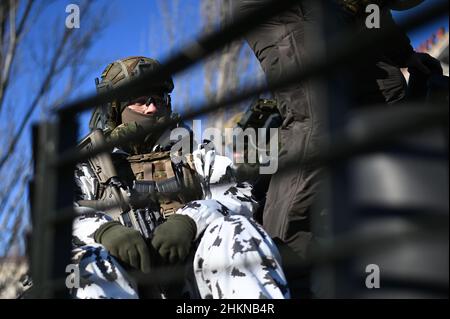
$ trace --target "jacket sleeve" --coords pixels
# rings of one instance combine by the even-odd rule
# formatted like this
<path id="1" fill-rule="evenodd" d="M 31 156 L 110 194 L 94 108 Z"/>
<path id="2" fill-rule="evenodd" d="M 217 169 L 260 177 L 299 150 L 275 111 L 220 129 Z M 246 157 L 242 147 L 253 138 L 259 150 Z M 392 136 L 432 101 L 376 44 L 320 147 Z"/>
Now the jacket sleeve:
<path id="1" fill-rule="evenodd" d="M 76 187 L 75 196 L 75 200 L 91 200 L 95 199 L 95 195 L 96 195 L 99 184 L 93 172 L 88 163 L 80 163 L 76 165 L 75 172 L 75 183 Z"/>
<path id="2" fill-rule="evenodd" d="M 381 10 L 381 31 L 385 27 L 391 28 L 392 35 L 391 40 L 383 44 L 383 52 L 396 66 L 400 67 L 406 67 L 406 62 L 415 51 L 411 45 L 410 40 L 406 33 L 401 27 L 397 25 L 391 13 L 390 9 L 385 8 Z"/>
<path id="3" fill-rule="evenodd" d="M 75 211 L 77 215 L 73 222 L 72 235 L 72 243 L 74 247 L 89 245 L 95 243 L 94 236 L 95 231 L 103 224 L 109 221 L 112 221 L 112 218 L 107 215 L 103 213 L 87 207 L 75 206 Z"/>
<path id="4" fill-rule="evenodd" d="M 211 199 L 193 201 L 177 211 L 177 214 L 181 214 L 186 215 L 193 219 L 197 226 L 196 240 L 208 226 L 208 225 L 218 218 L 233 215 L 242 215 L 248 218 L 252 217 L 257 208 L 257 203 L 251 195 L 251 185 L 246 183 L 239 184 L 230 184 L 221 186 L 217 185 L 215 188 Z"/>
<path id="5" fill-rule="evenodd" d="M 91 208 L 80 206 L 77 202 L 77 200 L 90 200 L 95 199 L 95 195 L 98 187 L 98 182 L 94 174 L 87 163 L 81 163 L 76 166 L 75 173 L 75 183 L 76 187 L 74 209 L 77 215 L 73 222 L 72 241 L 73 246 L 76 247 L 87 245 L 95 243 L 94 236 L 94 232 L 103 224 L 113 219 L 104 213 L 96 211 Z"/>
<path id="6" fill-rule="evenodd" d="M 195 221 L 197 228 L 196 239 L 202 233 L 211 222 L 218 218 L 230 215 L 243 215 L 250 218 L 257 209 L 257 203 L 251 194 L 252 188 L 250 184 L 246 183 L 236 183 L 233 178 L 231 169 L 232 161 L 226 157 L 218 155 L 214 155 L 211 161 L 211 167 L 205 170 L 204 166 L 200 169 L 200 163 L 196 166 L 201 172 L 201 178 L 207 176 L 208 182 L 204 193 L 207 194 L 204 199 L 191 202 L 177 211 L 177 213 L 189 216 Z M 203 164 L 209 161 L 201 160 Z"/>

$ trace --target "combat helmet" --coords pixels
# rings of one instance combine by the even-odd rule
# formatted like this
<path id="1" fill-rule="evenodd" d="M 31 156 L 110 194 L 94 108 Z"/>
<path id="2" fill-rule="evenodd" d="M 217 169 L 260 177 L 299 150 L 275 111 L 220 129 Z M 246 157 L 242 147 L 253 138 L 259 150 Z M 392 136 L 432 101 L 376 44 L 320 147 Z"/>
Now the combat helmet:
<path id="1" fill-rule="evenodd" d="M 104 92 L 118 87 L 129 81 L 138 77 L 144 72 L 150 72 L 160 67 L 160 63 L 156 60 L 140 56 L 132 56 L 112 62 L 103 71 L 100 79 L 95 79 L 96 88 L 98 93 Z M 121 113 L 125 107 L 135 96 L 126 96 L 120 99 L 113 98 L 109 103 L 97 106 L 94 110 L 89 123 L 89 127 L 91 131 L 95 129 L 112 130 L 116 127 L 121 124 Z M 163 97 L 168 108 L 171 109 L 170 94 L 174 87 L 173 81 L 170 76 L 165 78 L 157 78 L 149 84 L 149 93 L 158 93 Z"/>

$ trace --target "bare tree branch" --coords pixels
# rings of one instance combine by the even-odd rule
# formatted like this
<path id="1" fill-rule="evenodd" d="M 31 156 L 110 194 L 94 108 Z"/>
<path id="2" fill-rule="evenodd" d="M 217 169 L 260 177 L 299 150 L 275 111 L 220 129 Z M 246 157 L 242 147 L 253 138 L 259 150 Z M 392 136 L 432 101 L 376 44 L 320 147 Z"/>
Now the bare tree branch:
<path id="1" fill-rule="evenodd" d="M 27 124 L 37 105 L 47 90 L 50 84 L 59 60 L 62 51 L 69 37 L 72 32 L 68 29 L 66 29 L 62 40 L 54 55 L 49 69 L 37 93 L 27 109 L 24 117 L 21 122 L 17 131 L 14 136 L 11 140 L 7 148 L 7 152 L 0 160 L 0 170 L 4 166 L 10 155 L 9 154 L 13 153 L 16 147 L 16 145 Z"/>
<path id="2" fill-rule="evenodd" d="M 25 201 L 21 201 L 21 199 L 28 185 L 28 182 L 29 174 L 25 174 L 22 178 L 20 185 L 20 187 L 16 193 L 16 195 L 12 201 L 12 206 L 5 210 L 5 216 L 3 217 L 3 221 L 1 225 L 0 224 L 0 229 L 2 232 L 2 234 L 6 234 L 9 232 L 7 228 L 9 223 L 13 220 L 15 225 L 16 223 L 17 215 L 14 215 L 14 212 L 16 212 L 18 206 L 21 205 L 25 205 Z"/>
<path id="3" fill-rule="evenodd" d="M 164 24 L 164 29 L 167 34 L 167 37 L 170 51 L 174 50 L 173 49 L 174 44 L 175 40 L 175 29 L 174 29 L 176 18 L 178 17 L 171 15 L 171 10 L 169 6 L 170 2 L 166 0 L 157 0 L 157 3 L 162 16 L 162 20 Z"/>
<path id="4" fill-rule="evenodd" d="M 206 61 L 204 69 L 205 73 L 204 84 L 204 92 L 208 101 L 216 101 L 222 99 L 225 93 L 229 90 L 235 89 L 238 85 L 241 77 L 242 69 L 239 68 L 240 64 L 240 52 L 244 42 L 240 40 L 232 43 Z M 231 15 L 231 0 L 223 0 L 218 2 L 214 0 L 202 0 L 202 4 L 201 13 L 205 24 L 203 29 L 207 32 L 212 32 L 217 27 L 222 27 L 229 23 Z M 226 110 L 220 110 L 215 112 L 209 117 L 213 122 L 213 127 L 222 127 L 226 119 Z"/>
<path id="5" fill-rule="evenodd" d="M 64 27 L 63 15 L 53 16 L 47 21 L 42 20 L 49 5 L 56 1 L 50 0 L 43 1 L 27 0 L 0 0 L 0 114 L 4 124 L 1 129 L 0 136 L 1 149 L 0 154 L 0 231 L 2 235 L 0 239 L 0 273 L 2 256 L 10 255 L 14 252 L 23 253 L 24 233 L 29 226 L 29 214 L 27 189 L 32 167 L 30 157 L 28 139 L 22 138 L 36 110 L 43 111 L 42 116 L 47 117 L 49 111 L 59 105 L 76 91 L 81 80 L 88 72 L 86 56 L 94 42 L 95 37 L 106 24 L 105 14 L 97 15 L 91 8 L 99 8 L 95 1 L 85 0 L 80 5 L 80 10 L 83 14 L 83 29 L 68 29 Z M 18 287 L 19 275 L 27 270 L 22 267 L 20 271 L 12 265 L 7 272 L 12 278 L 0 282 L 0 296 L 4 288 Z M 45 22 L 47 29 L 54 24 L 54 32 L 41 32 L 38 38 L 29 36 L 34 33 L 31 28 L 41 21 Z M 14 93 L 23 86 L 27 88 L 28 95 Z M 25 59 L 33 61 L 35 57 L 37 63 L 19 63 Z M 102 9 L 107 9 L 106 4 Z"/>
<path id="6" fill-rule="evenodd" d="M 189 15 L 185 11 L 181 16 L 179 13 L 179 0 L 165 1 L 167 0 L 157 0 L 158 7 L 165 33 L 168 44 L 169 50 L 171 52 L 175 49 L 175 45 L 181 43 L 186 35 L 186 32 L 180 32 L 180 28 L 183 30 L 186 19 Z M 185 74 L 181 74 L 177 76 L 176 90 L 176 94 L 180 101 L 183 101 L 183 110 L 187 110 L 189 107 L 189 84 L 190 82 Z"/>
<path id="7" fill-rule="evenodd" d="M 214 78 L 215 80 L 214 71 L 216 68 L 217 63 L 215 54 L 206 60 L 204 68 L 205 75 L 204 80 L 204 92 L 207 100 L 211 101 L 215 101 L 214 92 Z M 203 23 L 204 25 L 203 29 L 206 34 L 214 31 L 214 24 L 217 18 L 217 4 L 215 0 L 202 0 L 201 5 L 201 14 L 204 21 Z"/>
<path id="8" fill-rule="evenodd" d="M 3 54 L 4 49 L 3 46 L 5 45 L 5 41 L 4 41 L 6 29 L 7 17 L 7 12 L 9 12 L 9 2 L 5 1 L 1 3 L 0 4 L 0 68 L 3 69 L 3 60 L 4 52 Z"/>
<path id="9" fill-rule="evenodd" d="M 16 166 L 13 172 L 9 174 L 8 179 L 9 183 L 3 189 L 0 195 L 0 217 L 2 213 L 3 214 L 8 215 L 4 209 L 11 195 L 13 190 L 18 184 L 22 185 L 28 181 L 27 176 L 30 172 L 27 172 L 26 167 L 30 167 L 30 163 L 24 164 L 26 163 L 21 163 Z M 0 230 L 2 226 L 4 222 L 0 224 Z"/>
<path id="10" fill-rule="evenodd" d="M 4 62 L 2 59 L 2 73 L 0 79 L 0 112 L 3 105 L 4 97 L 4 93 L 7 86 L 10 80 L 11 67 L 13 63 L 14 59 L 16 55 L 16 50 L 23 31 L 24 27 L 32 8 L 33 2 L 32 0 L 28 0 L 24 13 L 16 29 L 16 23 L 17 1 L 13 0 L 10 0 L 10 11 L 9 18 L 10 26 L 9 30 L 10 32 L 8 50 Z"/>
<path id="11" fill-rule="evenodd" d="M 18 142 L 31 117 L 37 106 L 50 88 L 53 80 L 67 65 L 69 61 L 73 59 L 74 56 L 80 56 L 84 54 L 92 42 L 93 37 L 98 31 L 100 27 L 100 19 L 97 19 L 98 23 L 93 23 L 93 28 L 81 35 L 81 38 L 74 38 L 74 33 L 73 29 L 65 29 L 64 33 L 59 43 L 50 60 L 50 65 L 44 77 L 36 94 L 27 108 L 25 114 L 20 123 L 16 132 L 7 144 L 6 153 L 0 158 L 0 169 L 3 168 L 10 156 L 15 150 Z M 91 6 L 92 2 L 87 1 L 82 11 L 86 14 Z M 71 47 L 68 47 L 68 43 L 70 43 Z"/>
<path id="12" fill-rule="evenodd" d="M 19 232 L 20 229 L 23 224 L 23 219 L 22 217 L 25 213 L 25 207 L 23 203 L 19 208 L 18 213 L 15 217 L 13 225 L 10 230 L 7 231 L 11 234 L 10 235 L 7 241 L 4 245 L 5 249 L 0 255 L 1 256 L 6 256 L 9 252 L 14 243 L 17 242 L 20 233 Z M 15 211 L 19 205 L 14 205 L 16 206 L 12 209 Z"/>

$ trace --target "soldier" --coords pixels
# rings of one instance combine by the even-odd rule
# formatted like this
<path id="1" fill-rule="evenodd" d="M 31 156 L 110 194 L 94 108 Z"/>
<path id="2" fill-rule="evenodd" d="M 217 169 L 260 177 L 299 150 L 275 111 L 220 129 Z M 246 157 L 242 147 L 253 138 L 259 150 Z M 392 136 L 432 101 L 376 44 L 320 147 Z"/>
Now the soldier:
<path id="1" fill-rule="evenodd" d="M 167 151 L 179 140 L 170 140 L 170 128 L 164 132 L 151 133 L 141 142 L 136 142 L 114 150 L 111 156 L 118 176 L 105 176 L 105 167 L 99 170 L 94 159 L 79 164 L 75 173 L 78 189 L 75 207 L 79 214 L 73 225 L 73 260 L 80 266 L 81 282 L 80 288 L 72 289 L 72 295 L 77 298 L 139 298 L 138 288 L 128 270 L 140 271 L 152 276 L 152 267 L 157 263 L 173 264 L 185 262 L 193 269 L 194 285 L 186 283 L 185 290 L 189 298 L 288 298 L 289 294 L 278 251 L 269 236 L 251 218 L 257 204 L 251 195 L 251 186 L 246 183 L 236 183 L 233 177 L 230 159 L 218 155 L 206 144 L 201 144 L 193 154 L 174 156 L 174 152 Z M 172 78 L 153 80 L 147 95 L 140 97 L 132 96 L 96 107 L 90 122 L 92 132 L 103 132 L 107 139 L 112 140 L 127 133 L 168 121 L 176 116 L 171 111 L 170 94 L 173 89 Z M 143 57 L 131 57 L 109 64 L 102 74 L 101 81 L 96 81 L 98 90 L 115 88 L 144 72 L 159 66 L 157 61 Z M 101 206 L 114 196 L 122 197 L 124 205 L 109 211 L 108 205 Z M 163 289 L 158 292 L 158 297 L 171 297 Z M 173 128 L 182 126 L 179 122 Z"/>

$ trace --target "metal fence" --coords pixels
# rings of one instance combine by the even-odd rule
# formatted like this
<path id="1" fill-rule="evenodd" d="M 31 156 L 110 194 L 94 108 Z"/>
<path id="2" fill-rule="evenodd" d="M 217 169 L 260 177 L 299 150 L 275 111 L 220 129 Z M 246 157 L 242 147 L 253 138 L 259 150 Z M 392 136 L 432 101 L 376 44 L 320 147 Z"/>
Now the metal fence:
<path id="1" fill-rule="evenodd" d="M 319 165 L 329 169 L 329 196 L 327 200 L 332 218 L 329 240 L 306 261 L 284 260 L 285 267 L 291 269 L 309 268 L 319 276 L 326 274 L 326 284 L 333 287 L 331 297 L 355 296 L 362 298 L 360 272 L 351 270 L 353 266 L 365 264 L 367 256 L 384 253 L 381 258 L 387 265 L 400 263 L 402 267 L 387 274 L 384 282 L 403 291 L 400 296 L 408 296 L 412 292 L 428 296 L 448 296 L 448 197 L 439 197 L 434 202 L 424 195 L 423 205 L 397 205 L 395 209 L 386 204 L 389 200 L 375 197 L 368 201 L 363 193 L 359 199 L 353 195 L 361 191 L 348 183 L 350 165 L 364 176 L 355 183 L 377 183 L 368 177 L 374 157 L 381 153 L 396 156 L 388 148 L 399 144 L 398 140 L 413 134 L 438 128 L 448 131 L 448 105 L 404 105 L 389 109 L 376 107 L 358 112 L 351 118 L 336 118 L 337 113 L 347 107 L 337 100 L 328 102 L 328 118 L 338 129 L 328 133 L 327 140 L 332 141 L 313 159 L 291 158 L 280 170 L 289 170 L 300 165 Z M 65 266 L 70 263 L 72 221 L 75 216 L 73 209 L 73 173 L 75 164 L 88 158 L 135 140 L 144 138 L 150 131 L 168 128 L 172 123 L 161 125 L 119 139 L 92 150 L 81 152 L 76 148 L 78 128 L 76 115 L 111 99 L 127 95 L 142 95 L 155 77 L 173 75 L 199 62 L 268 19 L 301 2 L 292 0 L 274 0 L 260 10 L 241 17 L 233 23 L 214 33 L 198 39 L 166 61 L 160 68 L 109 92 L 95 94 L 59 107 L 54 121 L 41 123 L 33 129 L 34 142 L 35 176 L 32 189 L 32 215 L 33 231 L 30 250 L 34 297 L 41 298 L 67 297 Z M 276 83 L 245 88 L 229 94 L 220 101 L 198 105 L 182 115 L 180 120 L 188 120 L 267 91 L 280 89 L 301 81 L 336 72 L 349 63 L 361 62 L 378 41 L 389 41 L 391 35 L 390 28 L 369 37 L 355 38 L 353 34 L 344 32 L 323 40 L 328 44 L 300 71 L 292 71 Z M 436 262 L 421 265 L 418 273 L 403 271 L 408 260 L 397 255 L 410 249 L 422 256 L 422 252 L 430 249 L 437 252 Z M 173 269 L 156 269 L 148 276 L 137 276 L 142 285 L 183 280 L 184 270 L 176 266 Z M 421 14 L 402 23 L 403 28 L 411 30 L 442 14 L 448 14 L 448 3 L 444 2 L 428 9 Z M 434 152 L 434 160 L 444 165 L 444 175 L 437 176 L 446 179 L 444 186 L 448 187 L 448 144 Z M 406 150 L 403 154 L 422 163 L 430 158 L 430 152 L 422 147 Z M 447 266 L 447 277 L 441 275 L 439 267 Z M 396 173 L 395 167 L 403 168 L 393 165 L 387 173 Z M 370 192 L 381 192 L 372 185 Z M 388 255 L 387 250 L 395 252 L 394 256 Z M 432 181 L 425 187 L 434 187 Z"/>

